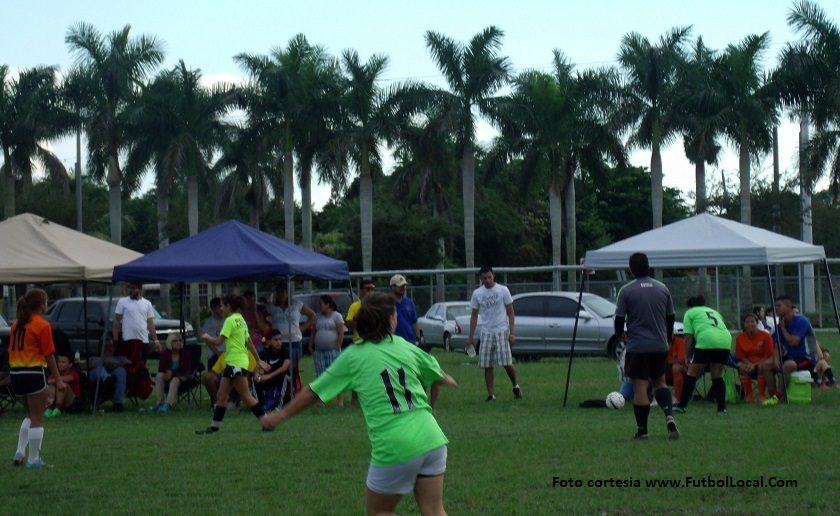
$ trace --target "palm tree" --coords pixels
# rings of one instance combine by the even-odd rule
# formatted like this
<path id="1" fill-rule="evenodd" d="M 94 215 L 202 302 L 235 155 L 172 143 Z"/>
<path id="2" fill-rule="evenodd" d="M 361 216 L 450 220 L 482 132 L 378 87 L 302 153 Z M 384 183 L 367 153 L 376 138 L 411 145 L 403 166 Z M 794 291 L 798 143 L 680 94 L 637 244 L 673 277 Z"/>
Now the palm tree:
<path id="1" fill-rule="evenodd" d="M 125 144 L 122 137 L 124 123 L 123 114 L 130 98 L 142 80 L 163 61 L 164 54 L 162 44 L 156 37 L 142 35 L 133 39 L 129 37 L 130 25 L 104 36 L 90 24 L 80 23 L 69 29 L 65 41 L 77 58 L 78 64 L 90 78 L 96 81 L 97 87 L 91 108 L 92 116 L 87 128 L 88 138 L 88 167 L 93 177 L 99 179 L 105 175 L 109 190 L 111 242 L 121 245 L 121 200 L 123 176 L 119 161 L 119 151 Z"/>
<path id="2" fill-rule="evenodd" d="M 373 237 L 372 233 L 373 203 L 372 168 L 382 169 L 381 144 L 396 133 L 395 95 L 399 88 L 395 86 L 388 91 L 383 90 L 377 83 L 388 65 L 388 56 L 377 54 L 372 56 L 363 64 L 356 50 L 347 50 L 343 51 L 341 63 L 346 76 L 345 92 L 342 103 L 344 112 L 344 126 L 342 131 L 349 158 L 359 172 L 360 198 L 361 239 L 363 271 L 369 273 L 372 269 L 372 259 Z"/>
<path id="3" fill-rule="evenodd" d="M 224 137 L 225 127 L 223 118 L 233 105 L 235 89 L 222 83 L 209 88 L 201 86 L 201 70 L 189 70 L 182 60 L 172 69 L 160 73 L 135 104 L 127 112 L 127 124 L 131 140 L 125 174 L 139 175 L 149 166 L 154 166 L 157 189 L 160 248 L 168 245 L 167 226 L 170 191 L 186 179 L 187 186 L 188 219 L 190 236 L 198 233 L 198 205 L 199 183 L 207 183 L 210 177 L 211 162 Z"/>
<path id="4" fill-rule="evenodd" d="M 562 255 L 562 236 L 566 237 L 566 264 L 577 264 L 576 246 L 575 177 L 585 170 L 597 173 L 602 170 L 604 158 L 620 163 L 625 162 L 624 148 L 616 131 L 608 123 L 607 109 L 611 95 L 617 88 L 617 78 L 608 71 L 591 71 L 582 73 L 573 73 L 574 66 L 560 50 L 554 50 L 554 73 L 526 72 L 514 79 L 514 90 L 510 97 L 499 102 L 494 111 L 494 117 L 501 130 L 493 154 L 499 156 L 521 158 L 521 171 L 526 191 L 535 183 L 545 181 L 548 190 L 553 264 L 558 265 L 564 263 Z M 574 273 L 569 273 L 570 288 L 575 286 Z"/>
<path id="5" fill-rule="evenodd" d="M 65 107 L 74 118 L 76 138 L 76 160 L 74 168 L 76 184 L 76 201 L 77 231 L 83 232 L 82 201 L 83 195 L 81 165 L 82 155 L 81 135 L 91 115 L 90 107 L 93 101 L 96 83 L 78 67 L 73 67 L 64 77 L 62 85 L 62 101 Z"/>
<path id="6" fill-rule="evenodd" d="M 24 192 L 31 186 L 33 174 L 36 164 L 40 164 L 63 193 L 69 195 L 69 179 L 65 168 L 59 159 L 44 146 L 45 142 L 66 135 L 73 127 L 72 117 L 61 106 L 61 95 L 56 68 L 41 66 L 21 71 L 17 79 L 7 82 L 8 69 L 4 66 L 0 70 L 0 78 L 3 82 L 0 110 L 2 117 L 0 128 L 4 157 L 4 214 L 7 218 L 15 215 L 15 180 L 20 178 Z"/>
<path id="7" fill-rule="evenodd" d="M 625 120 L 632 129 L 629 146 L 651 149 L 651 172 L 653 228 L 662 227 L 663 187 L 663 171 L 660 149 L 673 141 L 679 130 L 679 118 L 676 103 L 679 85 L 677 72 L 684 53 L 683 45 L 692 27 L 672 28 L 660 38 L 658 44 L 654 45 L 645 37 L 635 32 L 628 33 L 622 39 L 618 57 L 620 65 L 625 74 L 628 98 L 623 108 Z"/>
<path id="8" fill-rule="evenodd" d="M 761 35 L 750 35 L 737 44 L 729 45 L 717 60 L 712 73 L 712 79 L 717 86 L 719 104 L 721 108 L 719 116 L 722 124 L 723 134 L 738 151 L 739 155 L 740 196 L 741 223 L 751 225 L 751 204 L 750 200 L 751 172 L 751 157 L 757 158 L 760 153 L 769 152 L 772 147 L 772 128 L 778 119 L 772 89 L 763 72 L 760 63 L 763 55 L 769 46 L 769 32 Z"/>
<path id="9" fill-rule="evenodd" d="M 246 95 L 246 105 L 251 127 L 258 122 L 264 125 L 264 130 L 275 134 L 276 144 L 283 159 L 283 176 L 285 239 L 294 243 L 294 157 L 296 136 L 307 131 L 298 124 L 304 124 L 308 118 L 309 100 L 311 81 L 318 72 L 329 64 L 329 57 L 323 47 L 310 44 L 302 33 L 291 38 L 286 49 L 278 47 L 271 50 L 268 56 L 243 53 L 233 58 L 246 70 L 254 82 Z"/>
<path id="10" fill-rule="evenodd" d="M 504 32 L 496 27 L 490 26 L 474 36 L 466 46 L 436 32 L 427 31 L 425 35 L 426 45 L 449 87 L 448 97 L 443 103 L 455 124 L 457 150 L 461 156 L 464 215 L 464 231 L 466 268 L 475 267 L 475 167 L 474 147 L 475 143 L 476 115 L 474 109 L 485 115 L 489 114 L 492 97 L 508 80 L 512 66 L 508 58 L 499 55 Z"/>

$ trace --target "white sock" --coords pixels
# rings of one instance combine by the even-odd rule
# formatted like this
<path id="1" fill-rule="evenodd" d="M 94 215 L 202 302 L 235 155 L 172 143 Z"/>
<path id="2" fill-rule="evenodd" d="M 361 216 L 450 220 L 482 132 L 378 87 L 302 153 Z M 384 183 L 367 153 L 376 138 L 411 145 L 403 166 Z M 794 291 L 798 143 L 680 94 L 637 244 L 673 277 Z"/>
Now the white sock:
<path id="1" fill-rule="evenodd" d="M 40 450 L 44 433 L 44 427 L 40 427 L 38 428 L 29 428 L 29 453 L 28 462 L 33 463 L 40 459 Z"/>
<path id="2" fill-rule="evenodd" d="M 16 455 L 25 453 L 27 443 L 29 442 L 29 431 L 31 423 L 31 419 L 27 417 L 23 421 L 20 427 L 18 445 Z"/>

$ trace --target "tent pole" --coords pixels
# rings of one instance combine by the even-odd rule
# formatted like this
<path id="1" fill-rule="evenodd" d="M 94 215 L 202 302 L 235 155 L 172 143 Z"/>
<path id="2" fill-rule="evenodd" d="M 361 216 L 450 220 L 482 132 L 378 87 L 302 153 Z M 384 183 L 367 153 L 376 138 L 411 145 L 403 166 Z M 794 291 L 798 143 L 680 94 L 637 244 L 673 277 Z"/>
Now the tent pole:
<path id="1" fill-rule="evenodd" d="M 775 295 L 772 283 L 772 275 L 769 262 L 766 265 L 768 285 L 770 291 L 771 303 L 773 303 L 774 308 L 773 313 L 774 322 L 775 346 L 775 350 L 778 356 L 782 358 L 782 347 L 780 335 L 780 320 L 776 314 L 775 305 Z M 787 397 L 787 385 L 784 385 L 784 389 L 786 402 L 789 405 L 789 401 Z M 781 370 L 781 383 L 784 384 L 784 374 Z"/>
<path id="2" fill-rule="evenodd" d="M 830 295 L 832 302 L 832 306 L 836 321 L 838 326 L 838 331 L 840 334 L 840 315 L 838 315 L 837 304 L 830 272 L 828 263 L 826 258 L 823 261 L 828 281 Z"/>
<path id="3" fill-rule="evenodd" d="M 85 350 L 87 354 L 89 341 L 88 334 L 89 329 L 88 326 L 88 315 L 87 284 L 85 280 L 82 283 L 83 311 L 84 323 L 84 336 Z"/>
<path id="4" fill-rule="evenodd" d="M 99 342 L 100 348 L 100 359 L 98 367 L 102 367 L 104 371 L 104 343 L 107 338 L 108 328 L 107 322 L 113 314 L 106 313 L 105 316 L 106 323 L 104 328 L 102 337 Z M 95 414 L 98 406 L 98 396 L 101 384 L 104 380 L 104 378 L 98 378 L 96 382 L 95 394 L 92 409 L 92 414 Z M 106 310 L 110 311 L 112 306 L 114 290 L 117 287 L 112 283 L 109 289 L 109 299 Z M 88 375 L 90 375 L 90 367 L 88 367 Z M 116 341 L 112 344 L 116 347 Z"/>
<path id="5" fill-rule="evenodd" d="M 571 373 L 575 347 L 578 326 L 581 308 L 582 296 L 586 279 L 585 269 L 582 273 L 582 277 L 580 283 L 580 289 L 579 293 L 576 313 L 571 346 L 564 394 L 563 407 L 566 407 Z"/>

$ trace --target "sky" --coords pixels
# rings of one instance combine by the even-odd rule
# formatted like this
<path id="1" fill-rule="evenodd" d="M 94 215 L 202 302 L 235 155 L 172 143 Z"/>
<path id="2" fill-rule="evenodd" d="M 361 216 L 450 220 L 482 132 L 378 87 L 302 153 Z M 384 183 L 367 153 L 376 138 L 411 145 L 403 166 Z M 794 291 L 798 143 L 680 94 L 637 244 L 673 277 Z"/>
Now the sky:
<path id="1" fill-rule="evenodd" d="M 75 62 L 64 41 L 69 28 L 79 22 L 88 22 L 105 34 L 131 24 L 131 35 L 151 34 L 165 42 L 166 58 L 162 68 L 171 68 L 182 58 L 189 68 L 200 69 L 206 81 L 243 81 L 245 75 L 232 59 L 238 53 L 266 54 L 274 47 L 284 48 L 292 37 L 303 32 L 309 41 L 338 56 L 343 49 L 354 48 L 364 61 L 373 54 L 385 54 L 391 59 L 382 86 L 409 79 L 447 87 L 425 47 L 424 34 L 430 29 L 463 43 L 491 24 L 505 32 L 502 54 L 509 57 L 516 71 L 532 69 L 550 71 L 553 48 L 562 50 L 579 68 L 617 65 L 616 57 L 623 34 L 637 32 L 653 41 L 673 27 L 692 26 L 692 37 L 702 36 L 707 47 L 721 50 L 751 34 L 770 32 L 771 46 L 762 64 L 770 68 L 784 45 L 799 38 L 785 23 L 793 2 L 780 0 L 651 0 L 597 1 L 546 0 L 489 1 L 427 0 L 423 2 L 401 2 L 378 0 L 347 2 L 320 0 L 297 1 L 145 0 L 141 2 L 90 0 L 76 2 L 35 0 L 19 1 L 5 0 L 0 17 L 0 62 L 15 70 L 40 65 L 56 65 L 66 71 Z M 685 159 L 681 140 L 663 150 L 664 185 L 681 189 L 687 197 L 694 192 L 694 167 Z M 794 173 L 799 126 L 785 118 L 780 130 L 780 161 L 782 173 Z M 707 179 L 725 177 L 737 184 L 738 157 L 727 144 L 727 152 L 718 166 L 707 170 Z M 75 163 L 75 146 L 71 140 L 54 143 L 54 152 L 70 167 Z M 327 186 L 316 186 L 312 194 L 316 210 L 328 201 L 331 192 Z M 817 2 L 836 23 L 840 18 L 840 2 L 823 0 Z M 754 172 L 755 177 L 772 178 L 772 160 L 768 155 Z M 634 165 L 649 167 L 650 152 L 636 151 L 630 159 Z M 480 142 L 489 143 L 494 129 L 482 123 L 477 135 Z"/>

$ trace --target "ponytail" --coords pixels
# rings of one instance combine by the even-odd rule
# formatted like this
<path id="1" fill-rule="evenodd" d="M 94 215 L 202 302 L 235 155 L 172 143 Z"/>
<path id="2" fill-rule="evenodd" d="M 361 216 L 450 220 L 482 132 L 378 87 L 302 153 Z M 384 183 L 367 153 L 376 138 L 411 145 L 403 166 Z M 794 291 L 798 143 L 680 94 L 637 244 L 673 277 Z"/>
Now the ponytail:
<path id="1" fill-rule="evenodd" d="M 19 327 L 28 323 L 33 313 L 35 313 L 41 306 L 46 304 L 47 300 L 47 294 L 43 289 L 34 288 L 27 291 L 24 296 L 18 298 L 16 318 Z"/>

